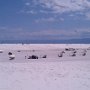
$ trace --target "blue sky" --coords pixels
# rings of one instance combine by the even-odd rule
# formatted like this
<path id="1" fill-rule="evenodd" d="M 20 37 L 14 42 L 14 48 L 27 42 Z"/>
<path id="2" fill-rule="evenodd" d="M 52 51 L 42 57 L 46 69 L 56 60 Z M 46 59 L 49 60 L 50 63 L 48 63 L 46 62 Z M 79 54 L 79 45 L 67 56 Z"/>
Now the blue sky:
<path id="1" fill-rule="evenodd" d="M 90 38 L 90 0 L 0 0 L 0 40 L 58 40 L 71 39 L 75 39 Z"/>

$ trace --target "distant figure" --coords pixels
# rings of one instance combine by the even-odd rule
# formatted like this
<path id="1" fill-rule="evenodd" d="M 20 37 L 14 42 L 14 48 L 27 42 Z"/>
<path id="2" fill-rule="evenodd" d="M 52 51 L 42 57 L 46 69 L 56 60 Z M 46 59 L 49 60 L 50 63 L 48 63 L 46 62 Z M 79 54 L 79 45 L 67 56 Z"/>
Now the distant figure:
<path id="1" fill-rule="evenodd" d="M 38 59 L 38 56 L 34 55 L 30 56 L 29 55 L 28 59 Z"/>
<path id="2" fill-rule="evenodd" d="M 0 53 L 3 53 L 3 50 L 0 50 Z"/>
<path id="3" fill-rule="evenodd" d="M 90 47 L 88 47 L 87 50 L 90 50 Z"/>
<path id="4" fill-rule="evenodd" d="M 70 56 L 76 56 L 76 54 L 74 53 Z"/>
<path id="5" fill-rule="evenodd" d="M 63 53 L 65 53 L 65 51 L 60 52 Z"/>
<path id="6" fill-rule="evenodd" d="M 77 53 L 77 51 L 73 51 L 73 53 Z"/>
<path id="7" fill-rule="evenodd" d="M 82 55 L 83 56 L 85 56 L 87 52 L 87 50 L 83 50 Z"/>
<path id="8" fill-rule="evenodd" d="M 76 56 L 76 52 L 73 52 L 69 55 L 72 56 Z"/>
<path id="9" fill-rule="evenodd" d="M 85 56 L 86 54 L 86 52 L 84 52 L 83 51 L 82 56 Z"/>
<path id="10" fill-rule="evenodd" d="M 47 58 L 47 55 L 45 55 L 41 58 Z"/>
<path id="11" fill-rule="evenodd" d="M 61 53 L 57 55 L 59 56 L 57 57 L 62 57 L 63 55 L 63 53 Z"/>
<path id="12" fill-rule="evenodd" d="M 65 51 L 68 51 L 70 49 L 66 48 L 65 47 Z"/>
<path id="13" fill-rule="evenodd" d="M 9 58 L 9 60 L 11 60 L 15 59 L 15 55 L 10 55 Z"/>
<path id="14" fill-rule="evenodd" d="M 26 60 L 26 55 L 25 58 Z"/>
<path id="15" fill-rule="evenodd" d="M 72 48 L 65 48 L 65 51 L 74 51 L 76 49 Z"/>
<path id="16" fill-rule="evenodd" d="M 9 51 L 8 55 L 12 55 L 11 51 L 10 53 Z"/>
<path id="17" fill-rule="evenodd" d="M 17 52 L 21 52 L 19 49 Z"/>
<path id="18" fill-rule="evenodd" d="M 66 51 L 61 51 L 59 55 L 58 53 L 58 57 L 63 57 L 63 55 L 65 52 Z"/>

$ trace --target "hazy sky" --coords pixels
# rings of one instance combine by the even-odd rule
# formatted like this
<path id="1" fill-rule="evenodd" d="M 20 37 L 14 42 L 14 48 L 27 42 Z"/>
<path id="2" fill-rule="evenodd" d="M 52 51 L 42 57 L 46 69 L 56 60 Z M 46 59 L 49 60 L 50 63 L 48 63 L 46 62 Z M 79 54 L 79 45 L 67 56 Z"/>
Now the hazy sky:
<path id="1" fill-rule="evenodd" d="M 90 0 L 0 0 L 0 40 L 21 40 L 25 39 L 29 40 L 52 40 L 71 39 L 76 38 L 74 39 L 85 38 L 90 38 Z"/>

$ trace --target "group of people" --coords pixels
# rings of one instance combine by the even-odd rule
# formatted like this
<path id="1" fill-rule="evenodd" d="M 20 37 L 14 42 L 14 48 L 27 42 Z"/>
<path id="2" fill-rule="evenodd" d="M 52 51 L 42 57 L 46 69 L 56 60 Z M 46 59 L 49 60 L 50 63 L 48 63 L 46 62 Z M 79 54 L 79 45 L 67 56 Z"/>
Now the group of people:
<path id="1" fill-rule="evenodd" d="M 69 48 L 65 48 L 65 50 L 60 52 L 58 55 L 58 57 L 63 57 L 64 53 L 69 52 L 69 56 L 76 56 L 76 55 L 78 51 L 77 50 L 79 49 Z M 87 51 L 85 48 L 83 51 L 82 49 L 81 55 L 84 56 L 86 55 Z"/>
<path id="2" fill-rule="evenodd" d="M 68 52 L 69 52 L 69 56 L 73 56 L 72 57 L 77 55 L 78 49 L 70 48 L 65 48 L 65 50 L 61 51 L 58 55 L 58 57 L 63 57 L 64 54 Z M 38 57 L 37 55 L 32 55 L 30 56 L 25 56 L 25 59 L 34 59 L 43 58 L 47 58 L 47 55 L 43 55 L 42 57 Z M 11 60 L 15 59 L 15 55 L 11 52 L 8 53 L 9 56 L 9 60 Z M 84 48 L 81 53 L 82 56 L 85 56 L 87 52 L 86 48 L 85 50 Z M 20 52 L 20 51 L 19 50 L 19 52 Z"/>

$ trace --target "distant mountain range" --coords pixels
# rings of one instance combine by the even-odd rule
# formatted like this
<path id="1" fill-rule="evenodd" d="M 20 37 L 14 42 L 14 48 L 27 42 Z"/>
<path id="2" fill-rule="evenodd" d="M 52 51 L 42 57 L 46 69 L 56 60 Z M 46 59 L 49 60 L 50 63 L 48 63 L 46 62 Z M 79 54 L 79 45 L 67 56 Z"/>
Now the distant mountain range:
<path id="1" fill-rule="evenodd" d="M 24 43 L 29 44 L 39 44 L 37 43 L 42 44 L 62 44 L 60 43 L 67 44 L 90 44 L 90 38 L 84 38 L 82 39 L 76 39 L 62 40 L 0 40 L 0 43 L 3 44 L 12 44 L 21 43 L 26 44 Z"/>

